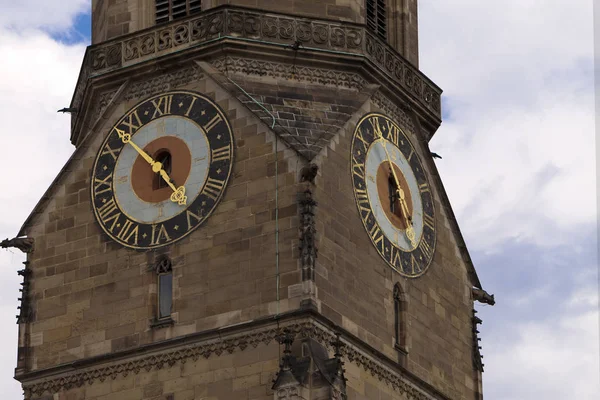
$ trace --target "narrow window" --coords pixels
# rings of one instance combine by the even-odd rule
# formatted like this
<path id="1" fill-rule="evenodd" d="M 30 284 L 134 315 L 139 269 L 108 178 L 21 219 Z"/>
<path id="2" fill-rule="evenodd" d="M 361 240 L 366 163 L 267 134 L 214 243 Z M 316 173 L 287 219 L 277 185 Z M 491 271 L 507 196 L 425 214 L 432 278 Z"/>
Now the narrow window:
<path id="1" fill-rule="evenodd" d="M 387 39 L 386 22 L 386 7 L 385 0 L 366 0 L 366 19 L 367 27 L 377 35 L 385 40 Z"/>
<path id="2" fill-rule="evenodd" d="M 395 283 L 393 295 L 394 297 L 394 309 L 395 345 L 396 349 L 400 351 L 405 356 L 407 352 L 406 345 L 406 303 L 405 296 L 399 283 Z"/>
<path id="3" fill-rule="evenodd" d="M 158 278 L 158 320 L 170 318 L 172 309 L 172 264 L 168 257 L 164 257 L 158 262 L 156 271 Z"/>
<path id="4" fill-rule="evenodd" d="M 393 175 L 390 174 L 388 181 L 388 188 L 390 203 L 390 212 L 395 215 L 396 210 L 397 190 Z"/>
<path id="5" fill-rule="evenodd" d="M 160 150 L 154 158 L 156 161 L 161 163 L 164 171 L 170 176 L 172 168 L 172 158 L 170 153 L 166 150 Z M 155 190 L 163 188 L 168 187 L 168 184 L 161 175 L 157 173 L 154 177 L 153 188 Z"/>
<path id="6" fill-rule="evenodd" d="M 156 24 L 164 23 L 188 16 L 201 11 L 201 0 L 156 0 Z"/>

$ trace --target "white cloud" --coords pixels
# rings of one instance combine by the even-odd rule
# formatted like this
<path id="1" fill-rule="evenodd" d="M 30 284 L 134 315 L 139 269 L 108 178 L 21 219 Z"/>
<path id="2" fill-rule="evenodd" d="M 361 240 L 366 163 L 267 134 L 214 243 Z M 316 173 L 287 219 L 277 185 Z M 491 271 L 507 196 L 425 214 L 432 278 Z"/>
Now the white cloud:
<path id="1" fill-rule="evenodd" d="M 57 32 L 64 31 L 72 27 L 76 14 L 89 12 L 91 0 L 21 0 L 17 1 L 11 0 L 0 0 L 0 26 L 16 30 L 28 30 L 41 28 L 53 32 Z"/>
<path id="2" fill-rule="evenodd" d="M 0 0 L 0 52 L 3 56 L 0 66 L 0 116 L 2 123 L 0 134 L 4 171 L 0 175 L 0 202 L 4 211 L 0 225 L 0 239 L 14 237 L 30 212 L 75 148 L 69 143 L 70 121 L 68 114 L 57 114 L 58 109 L 69 105 L 85 49 L 84 45 L 65 45 L 57 42 L 38 27 L 52 31 L 70 28 L 74 15 L 89 1 L 64 1 L 59 5 L 54 1 L 29 1 L 17 2 Z M 15 399 L 22 398 L 22 391 L 18 382 L 12 379 L 17 362 L 17 327 L 14 316 L 18 313 L 19 283 L 23 280 L 15 272 L 23 267 L 24 255 L 15 249 L 6 250 L 2 249 L 0 253 L 0 308 L 5 324 L 0 335 L 2 346 L 0 357 L 0 385 L 3 391 L 1 397 Z"/>
<path id="3" fill-rule="evenodd" d="M 591 2 L 554 1 L 546 2 L 513 0 L 497 3 L 463 0 L 450 2 L 421 1 L 420 14 L 421 67 L 443 88 L 448 99 L 450 116 L 439 129 L 429 146 L 445 158 L 437 163 L 470 248 L 476 250 L 494 247 L 509 239 L 547 246 L 566 243 L 582 224 L 594 224 L 596 214 L 593 89 L 593 62 Z"/>
<path id="4" fill-rule="evenodd" d="M 484 334 L 484 360 L 486 365 L 484 375 L 484 392 L 496 400 L 531 399 L 542 398 L 550 400 L 575 399 L 596 399 L 600 389 L 600 375 L 599 320 L 597 288 L 592 286 L 582 289 L 585 294 L 577 293 L 568 298 L 563 307 L 557 307 L 555 314 L 547 320 L 516 323 L 498 332 L 491 332 Z"/>

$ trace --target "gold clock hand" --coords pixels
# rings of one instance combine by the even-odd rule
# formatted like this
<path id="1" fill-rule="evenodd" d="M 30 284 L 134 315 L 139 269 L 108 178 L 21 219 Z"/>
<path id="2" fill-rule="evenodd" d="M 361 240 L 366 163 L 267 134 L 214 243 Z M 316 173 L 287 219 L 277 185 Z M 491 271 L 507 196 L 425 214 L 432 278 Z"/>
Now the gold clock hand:
<path id="1" fill-rule="evenodd" d="M 175 187 L 166 171 L 162 167 L 162 163 L 156 161 L 142 149 L 131 140 L 131 135 L 126 133 L 122 130 L 115 128 L 115 129 L 121 140 L 125 144 L 129 144 L 151 165 L 153 173 L 158 173 L 173 191 L 170 200 L 181 205 L 185 205 L 187 201 L 187 196 L 185 196 L 185 186 Z"/>
<path id="2" fill-rule="evenodd" d="M 410 242 L 413 247 L 416 247 L 415 236 L 414 230 L 412 227 L 412 223 L 408 216 L 408 208 L 405 201 L 404 192 L 401 188 L 387 149 L 386 145 L 386 141 L 380 132 L 375 131 L 375 133 L 379 138 L 382 142 L 383 147 L 395 181 L 397 192 L 400 198 L 400 202 L 402 207 L 402 213 L 404 217 L 406 226 L 406 235 Z"/>

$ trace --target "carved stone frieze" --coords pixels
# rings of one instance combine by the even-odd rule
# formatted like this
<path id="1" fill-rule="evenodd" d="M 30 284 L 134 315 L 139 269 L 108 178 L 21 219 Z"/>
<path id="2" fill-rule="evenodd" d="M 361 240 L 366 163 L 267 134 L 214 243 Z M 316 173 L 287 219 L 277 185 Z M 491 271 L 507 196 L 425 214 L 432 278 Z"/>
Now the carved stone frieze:
<path id="1" fill-rule="evenodd" d="M 179 87 L 191 82 L 205 78 L 197 66 L 188 67 L 176 70 L 156 76 L 150 79 L 136 81 L 131 83 L 124 96 L 125 100 L 130 100 L 136 98 L 146 97 L 153 94 Z"/>
<path id="2" fill-rule="evenodd" d="M 335 352 L 339 358 L 343 358 L 359 366 L 380 380 L 385 382 L 409 400 L 429 400 L 437 397 L 433 394 L 427 394 L 409 382 L 399 372 L 384 365 L 372 355 L 363 351 L 342 335 L 326 327 L 314 319 L 304 319 L 296 322 L 280 323 L 278 327 L 272 326 L 248 332 L 237 332 L 221 338 L 213 338 L 171 350 L 143 355 L 135 359 L 98 367 L 82 368 L 75 368 L 74 372 L 65 373 L 61 376 L 39 382 L 22 384 L 26 398 L 32 395 L 38 396 L 46 392 L 53 393 L 107 380 L 147 371 L 158 370 L 171 367 L 204 357 L 218 356 L 244 350 L 250 346 L 255 348 L 261 344 L 265 345 L 278 340 L 285 335 L 296 337 L 313 339 Z M 294 398 L 295 393 L 284 391 L 275 393 L 283 399 Z"/>
<path id="3" fill-rule="evenodd" d="M 312 83 L 329 86 L 344 87 L 344 88 L 360 90 L 367 84 L 366 80 L 356 73 L 336 70 L 303 66 L 299 66 L 288 64 L 236 57 L 222 57 L 213 61 L 212 65 L 221 72 L 225 74 L 229 73 L 260 76 L 268 76 L 273 78 L 286 79 L 293 79 L 300 82 Z"/>

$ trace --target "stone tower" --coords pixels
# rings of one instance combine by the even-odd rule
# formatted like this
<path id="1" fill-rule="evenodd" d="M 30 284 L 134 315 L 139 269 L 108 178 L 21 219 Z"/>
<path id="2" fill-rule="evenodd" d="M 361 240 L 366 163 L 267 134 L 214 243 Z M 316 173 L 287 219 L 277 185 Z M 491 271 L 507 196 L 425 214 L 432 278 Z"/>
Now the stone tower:
<path id="1" fill-rule="evenodd" d="M 15 373 L 28 399 L 94 400 L 149 399 L 481 399 L 481 360 L 473 301 L 494 302 L 481 287 L 427 145 L 441 122 L 441 90 L 418 69 L 417 0 L 92 0 L 92 44 L 86 52 L 72 102 L 71 140 L 75 152 L 22 226 L 17 238 L 1 243 L 27 252 L 20 310 L 18 363 Z"/>

